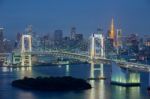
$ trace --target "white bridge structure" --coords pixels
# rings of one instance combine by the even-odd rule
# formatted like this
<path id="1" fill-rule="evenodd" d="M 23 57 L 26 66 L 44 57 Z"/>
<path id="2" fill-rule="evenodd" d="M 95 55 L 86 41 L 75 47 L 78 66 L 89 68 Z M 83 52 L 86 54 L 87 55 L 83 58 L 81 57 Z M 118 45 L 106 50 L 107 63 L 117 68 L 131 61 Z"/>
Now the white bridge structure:
<path id="1" fill-rule="evenodd" d="M 12 55 L 12 63 L 19 66 L 32 66 L 32 55 L 47 55 L 59 57 L 64 57 L 74 59 L 91 63 L 98 64 L 100 65 L 100 68 L 95 68 L 93 64 L 92 70 L 100 70 L 101 74 L 100 78 L 104 78 L 104 72 L 103 68 L 104 68 L 103 64 L 108 64 L 112 65 L 112 75 L 111 80 L 113 84 L 126 85 L 139 85 L 140 83 L 140 79 L 139 72 L 150 72 L 150 66 L 148 65 L 141 64 L 137 63 L 127 62 L 119 60 L 107 59 L 105 56 L 104 40 L 104 36 L 101 34 L 95 34 L 93 33 L 90 38 L 90 49 L 89 54 L 75 53 L 63 51 L 54 50 L 42 51 L 33 51 L 32 48 L 32 39 L 31 35 L 22 35 L 21 42 L 21 50 L 16 52 L 13 52 Z M 5 53 L 1 53 L 0 55 L 4 54 Z"/>

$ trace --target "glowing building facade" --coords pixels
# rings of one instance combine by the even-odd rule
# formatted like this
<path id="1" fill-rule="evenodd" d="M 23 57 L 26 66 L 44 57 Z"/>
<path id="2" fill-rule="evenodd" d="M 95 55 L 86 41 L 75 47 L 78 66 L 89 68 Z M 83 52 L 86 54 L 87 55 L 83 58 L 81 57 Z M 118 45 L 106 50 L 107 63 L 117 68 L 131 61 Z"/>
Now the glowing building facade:
<path id="1" fill-rule="evenodd" d="M 112 41 L 114 47 L 116 47 L 116 37 L 114 24 L 114 19 L 112 19 L 111 24 L 110 30 L 109 37 Z"/>

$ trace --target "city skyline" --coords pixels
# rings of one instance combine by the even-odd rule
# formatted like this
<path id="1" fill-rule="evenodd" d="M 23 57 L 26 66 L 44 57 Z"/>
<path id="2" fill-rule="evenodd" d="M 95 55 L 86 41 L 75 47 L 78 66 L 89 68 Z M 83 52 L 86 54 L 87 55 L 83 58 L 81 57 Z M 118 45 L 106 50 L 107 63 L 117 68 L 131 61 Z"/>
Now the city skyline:
<path id="1" fill-rule="evenodd" d="M 0 98 L 3 99 L 44 99 L 67 99 L 150 99 L 150 27 L 150 1 L 148 0 L 73 0 L 0 0 L 0 79 Z"/>
<path id="2" fill-rule="evenodd" d="M 132 0 L 132 2 L 128 0 L 124 1 L 125 0 L 117 0 L 115 4 L 114 1 L 102 0 L 96 0 L 93 2 L 89 0 L 84 1 L 84 0 L 79 2 L 78 0 L 74 1 L 70 1 L 66 0 L 62 1 L 55 0 L 48 1 L 50 0 L 45 0 L 44 2 L 40 0 L 21 1 L 17 0 L 13 1 L 5 0 L 6 1 L 2 0 L 0 2 L 0 6 L 1 10 L 0 10 L 3 14 L 0 15 L 0 25 L 4 27 L 5 29 L 5 33 L 4 35 L 10 39 L 15 38 L 15 35 L 19 32 L 24 32 L 26 26 L 30 24 L 34 25 L 33 26 L 33 30 L 38 33 L 41 34 L 51 33 L 51 34 L 55 31 L 53 30 L 59 29 L 63 30 L 65 35 L 68 35 L 70 32 L 70 28 L 74 26 L 77 28 L 77 32 L 82 33 L 87 37 L 92 33 L 95 32 L 98 27 L 102 28 L 104 33 L 107 33 L 108 29 L 110 29 L 110 24 L 112 17 L 114 18 L 115 28 L 121 28 L 124 35 L 125 34 L 136 33 L 140 35 L 144 34 L 148 34 L 150 30 L 148 26 L 150 26 L 149 19 L 150 15 L 149 11 L 150 7 L 149 8 L 150 2 L 147 0 L 141 0 L 143 1 L 137 0 L 139 1 Z"/>

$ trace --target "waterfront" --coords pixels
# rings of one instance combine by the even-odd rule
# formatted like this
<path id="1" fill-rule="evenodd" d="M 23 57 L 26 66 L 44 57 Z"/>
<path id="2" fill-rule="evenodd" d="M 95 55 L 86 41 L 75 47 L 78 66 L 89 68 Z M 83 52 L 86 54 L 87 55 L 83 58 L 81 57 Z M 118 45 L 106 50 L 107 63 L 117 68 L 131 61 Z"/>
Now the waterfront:
<path id="1" fill-rule="evenodd" d="M 44 66 L 20 68 L 14 68 L 0 67 L 0 99 L 149 99 L 150 96 L 149 95 L 146 90 L 148 85 L 148 74 L 144 73 L 141 73 L 141 79 L 142 83 L 141 87 L 133 87 L 127 88 L 118 86 L 110 85 L 110 70 L 111 72 L 110 66 L 106 65 L 104 66 L 105 68 L 105 74 L 108 79 L 104 81 L 103 80 L 99 81 L 101 80 L 94 81 L 94 80 L 89 81 L 93 88 L 89 90 L 76 92 L 70 91 L 72 92 L 47 92 L 33 91 L 29 91 L 16 88 L 12 87 L 10 82 L 16 79 L 22 78 L 25 76 L 33 77 L 42 76 L 69 76 L 69 75 L 74 77 L 86 79 L 90 77 L 91 76 L 90 71 L 90 64 L 80 64 L 80 65 L 60 66 Z M 99 74 L 98 70 L 95 74 L 97 77 Z"/>

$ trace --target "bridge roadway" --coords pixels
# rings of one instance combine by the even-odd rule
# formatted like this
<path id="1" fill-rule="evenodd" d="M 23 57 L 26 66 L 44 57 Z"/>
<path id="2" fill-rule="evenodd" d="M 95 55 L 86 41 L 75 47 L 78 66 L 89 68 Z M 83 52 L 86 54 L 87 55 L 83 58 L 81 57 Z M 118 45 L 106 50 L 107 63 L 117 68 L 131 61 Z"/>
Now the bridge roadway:
<path id="1" fill-rule="evenodd" d="M 53 56 L 62 57 L 76 59 L 82 61 L 86 61 L 90 63 L 91 62 L 97 63 L 100 64 L 98 63 L 108 64 L 112 64 L 112 62 L 116 63 L 117 64 L 122 68 L 123 68 L 135 71 L 146 72 L 150 72 L 150 65 L 148 65 L 137 63 L 123 61 L 115 59 L 108 59 L 104 57 L 94 57 L 92 60 L 90 56 L 85 53 L 84 54 L 76 53 L 69 52 L 63 51 L 33 51 L 31 52 L 20 53 L 18 52 L 13 52 L 13 54 L 24 54 L 39 55 L 46 55 L 50 56 L 49 55 Z M 0 55 L 7 55 L 10 53 L 0 53 Z"/>
<path id="2" fill-rule="evenodd" d="M 45 52 L 41 51 L 36 51 L 38 52 L 34 51 L 36 52 L 32 52 L 29 54 L 36 55 L 51 55 L 61 57 L 63 57 L 77 59 L 82 61 L 86 61 L 90 63 L 91 62 L 93 61 L 95 63 L 112 64 L 112 62 L 114 62 L 119 65 L 122 69 L 123 68 L 135 71 L 148 72 L 150 72 L 150 65 L 148 65 L 137 63 L 129 62 L 118 60 L 109 59 L 102 57 L 94 57 L 92 60 L 91 57 L 88 55 L 84 54 L 74 53 L 62 51 L 43 51 Z"/>

